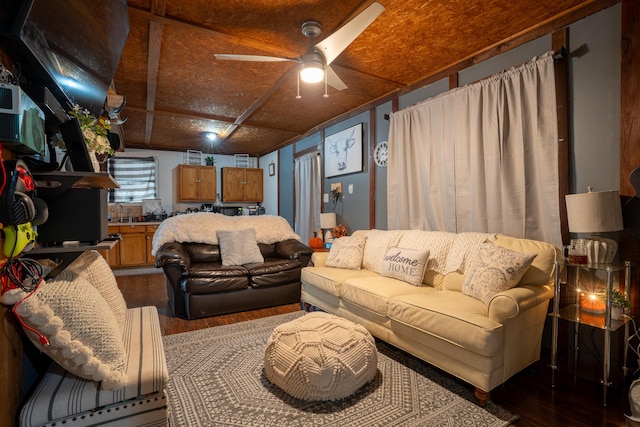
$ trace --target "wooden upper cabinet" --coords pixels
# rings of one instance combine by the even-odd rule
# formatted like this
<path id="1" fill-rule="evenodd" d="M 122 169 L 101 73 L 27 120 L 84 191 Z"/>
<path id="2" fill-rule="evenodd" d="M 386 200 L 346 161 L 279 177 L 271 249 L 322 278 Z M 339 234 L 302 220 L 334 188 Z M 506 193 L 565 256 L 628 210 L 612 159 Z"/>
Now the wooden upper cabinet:
<path id="1" fill-rule="evenodd" d="M 263 202 L 263 170 L 254 168 L 244 168 L 224 167 L 222 170 L 222 198 L 224 202 Z"/>
<path id="2" fill-rule="evenodd" d="M 176 168 L 177 174 L 177 187 L 178 195 L 177 200 L 181 202 L 213 202 L 216 198 L 216 168 L 212 166 L 205 166 L 181 164 Z"/>

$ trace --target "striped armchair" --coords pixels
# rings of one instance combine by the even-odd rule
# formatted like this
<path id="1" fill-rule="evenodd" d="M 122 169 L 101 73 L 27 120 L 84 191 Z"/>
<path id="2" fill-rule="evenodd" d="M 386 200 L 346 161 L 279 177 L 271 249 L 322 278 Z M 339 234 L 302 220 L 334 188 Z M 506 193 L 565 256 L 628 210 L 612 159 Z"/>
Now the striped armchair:
<path id="1" fill-rule="evenodd" d="M 165 391 L 168 381 L 168 375 L 158 313 L 155 306 L 127 308 L 112 271 L 98 252 L 90 251 L 84 253 L 53 279 L 42 283 L 32 295 L 23 298 L 20 289 L 8 291 L 3 296 L 3 302 L 16 302 L 15 313 L 23 318 L 27 336 L 40 351 L 50 356 L 53 361 L 21 408 L 18 422 L 21 427 L 70 425 L 74 426 L 117 425 L 167 426 L 167 399 Z"/>
<path id="2" fill-rule="evenodd" d="M 126 368 L 127 384 L 119 390 L 108 391 L 100 388 L 101 383 L 81 378 L 69 373 L 54 361 L 21 409 L 19 422 L 21 427 L 62 425 L 79 426 L 117 426 L 130 425 L 167 426 L 167 400 L 165 390 L 168 380 L 168 375 L 158 316 L 156 308 L 147 306 L 127 309 L 123 339 L 127 354 Z"/>

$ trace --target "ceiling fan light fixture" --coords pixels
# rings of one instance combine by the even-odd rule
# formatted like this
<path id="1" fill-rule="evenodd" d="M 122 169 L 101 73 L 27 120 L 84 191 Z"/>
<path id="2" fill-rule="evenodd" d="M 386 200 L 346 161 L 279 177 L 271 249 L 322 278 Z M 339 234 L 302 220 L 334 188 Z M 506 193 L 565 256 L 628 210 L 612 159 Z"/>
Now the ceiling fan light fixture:
<path id="1" fill-rule="evenodd" d="M 316 83 L 322 81 L 324 78 L 324 68 L 322 64 L 318 62 L 314 61 L 312 62 L 308 62 L 301 64 L 300 77 L 304 82 L 311 83 Z"/>
<path id="2" fill-rule="evenodd" d="M 213 141 L 217 140 L 218 136 L 218 134 L 214 132 L 207 132 L 206 134 L 205 132 L 205 136 L 209 141 Z"/>

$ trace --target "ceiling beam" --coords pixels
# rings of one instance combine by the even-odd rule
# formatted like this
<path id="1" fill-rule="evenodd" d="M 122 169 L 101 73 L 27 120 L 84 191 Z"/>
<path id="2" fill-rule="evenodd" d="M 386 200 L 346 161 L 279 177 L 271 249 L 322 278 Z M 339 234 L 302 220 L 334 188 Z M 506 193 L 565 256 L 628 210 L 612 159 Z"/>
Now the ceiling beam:
<path id="1" fill-rule="evenodd" d="M 156 21 L 171 27 L 180 27 L 192 30 L 203 32 L 212 37 L 220 39 L 233 44 L 239 45 L 261 50 L 278 56 L 295 57 L 299 56 L 300 52 L 294 51 L 290 49 L 280 47 L 257 40 L 229 35 L 201 25 L 191 22 L 183 21 L 176 18 L 155 15 L 151 12 L 129 5 L 129 13 L 136 16 L 152 21 Z"/>
<path id="2" fill-rule="evenodd" d="M 160 55 L 162 40 L 163 24 L 153 20 L 149 22 L 149 42 L 147 68 L 147 88 L 146 111 L 145 144 L 150 146 L 153 124 L 157 84 L 159 68 Z"/>

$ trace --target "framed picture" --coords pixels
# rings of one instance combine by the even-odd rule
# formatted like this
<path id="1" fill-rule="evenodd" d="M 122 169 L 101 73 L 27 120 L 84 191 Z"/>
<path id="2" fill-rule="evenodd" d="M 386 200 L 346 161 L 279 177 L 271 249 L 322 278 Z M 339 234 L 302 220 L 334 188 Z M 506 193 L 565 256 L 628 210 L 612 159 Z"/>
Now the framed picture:
<path id="1" fill-rule="evenodd" d="M 272 162 L 268 164 L 268 170 L 269 176 L 274 176 L 275 174 L 275 163 Z"/>
<path id="2" fill-rule="evenodd" d="M 362 171 L 363 163 L 363 153 L 362 138 L 363 124 L 361 123 L 354 126 L 329 136 L 325 137 L 324 146 L 324 170 L 326 178 Z"/>

